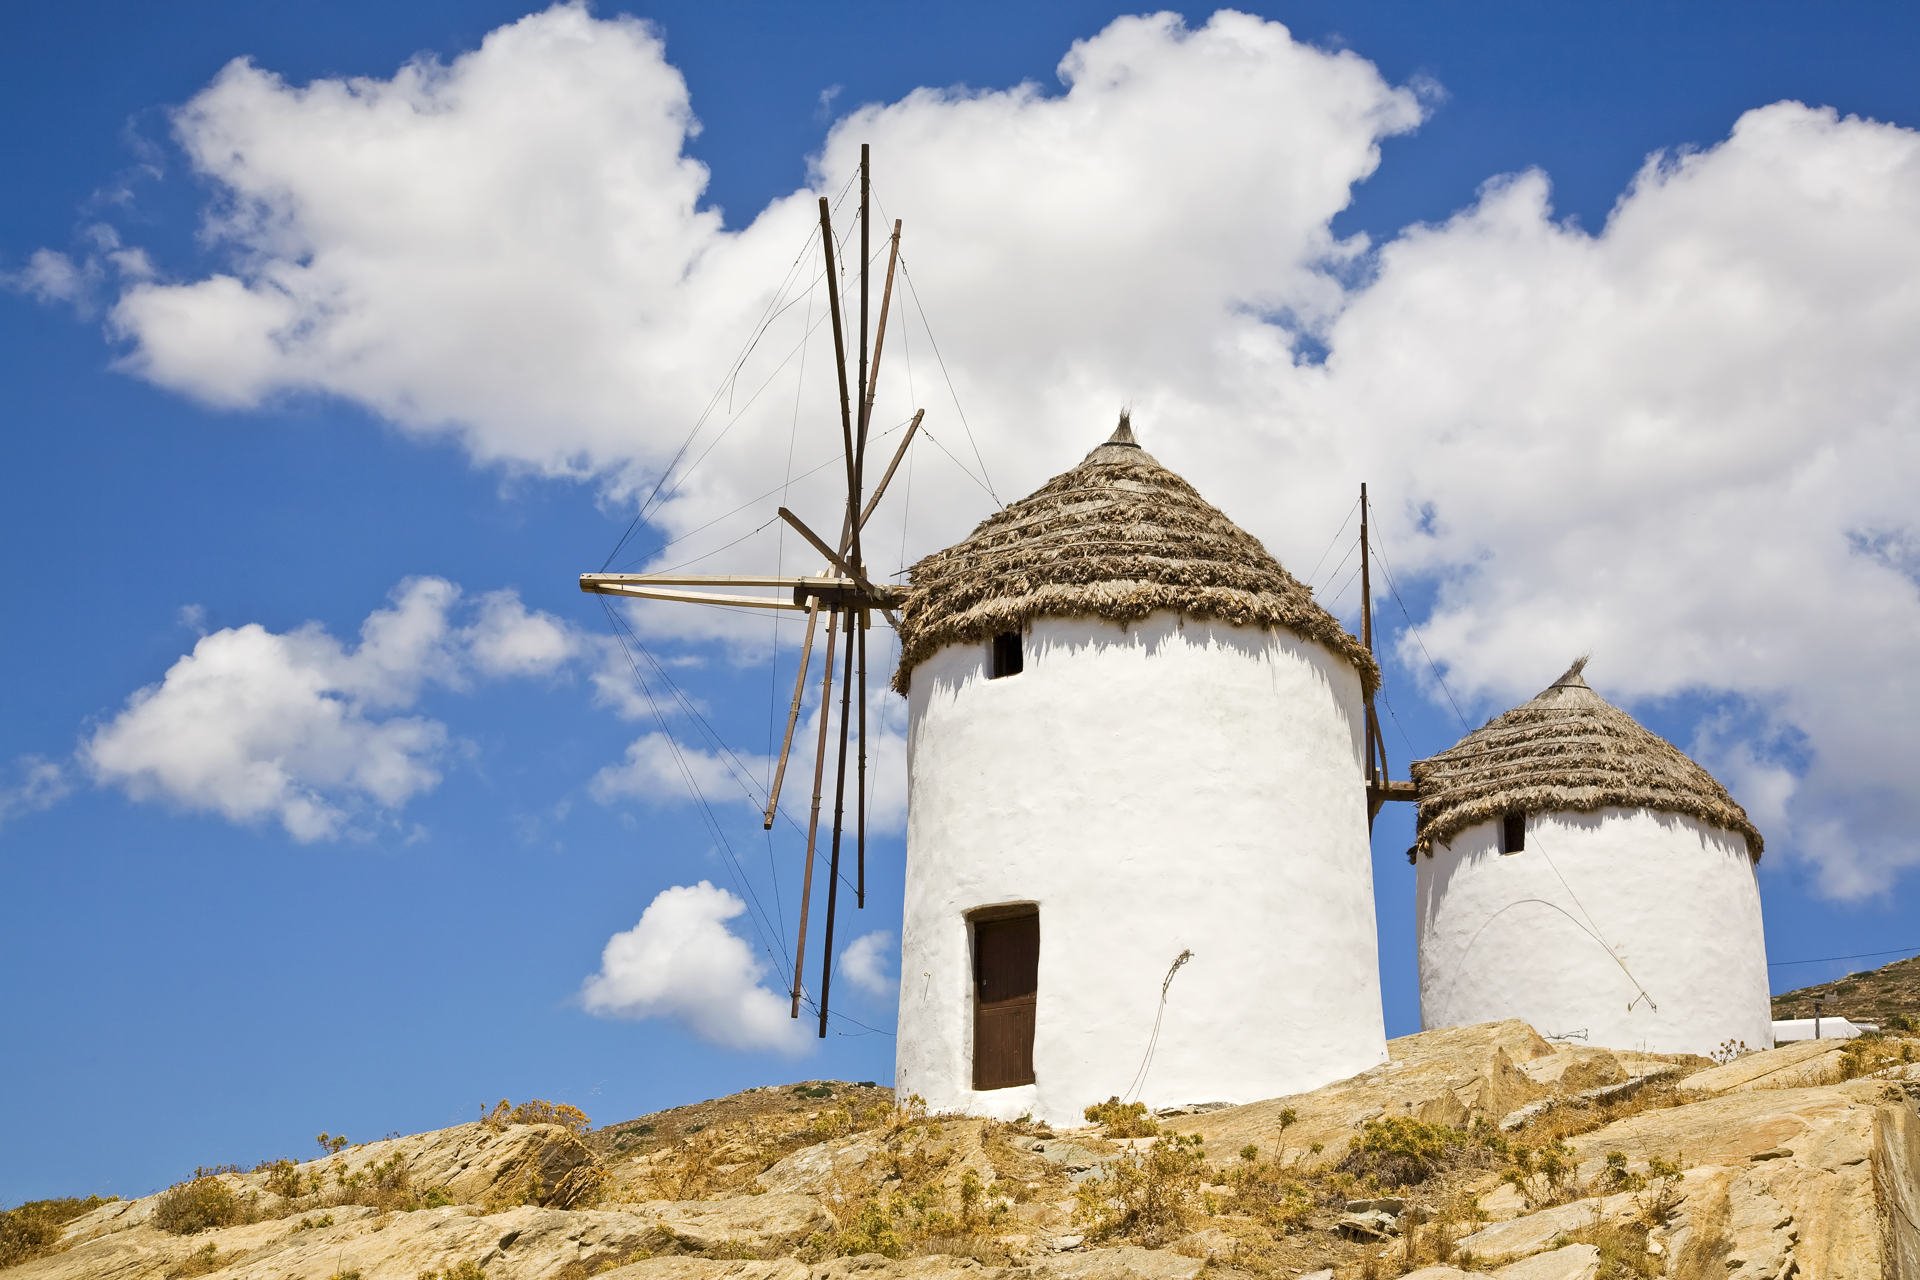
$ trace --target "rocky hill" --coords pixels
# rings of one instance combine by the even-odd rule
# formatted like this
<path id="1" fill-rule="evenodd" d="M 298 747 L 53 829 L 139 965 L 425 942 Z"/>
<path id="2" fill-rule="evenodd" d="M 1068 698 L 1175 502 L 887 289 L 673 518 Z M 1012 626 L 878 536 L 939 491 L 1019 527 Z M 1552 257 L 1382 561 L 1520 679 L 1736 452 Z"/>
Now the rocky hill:
<path id="1" fill-rule="evenodd" d="M 1812 1016 L 1812 998 L 1824 997 L 1823 1012 L 1827 1015 L 1886 1025 L 1897 1024 L 1920 1028 L 1920 955 L 1865 972 L 1849 975 L 1831 982 L 1803 988 L 1773 997 L 1773 1016 L 1778 1019 Z"/>
<path id="2" fill-rule="evenodd" d="M 254 1280 L 719 1280 L 945 1280 L 1188 1280 L 1200 1276 L 1542 1280 L 1786 1280 L 1920 1280 L 1920 1039 L 1897 1037 L 1795 1045 L 1722 1063 L 1551 1045 L 1521 1022 L 1428 1032 L 1393 1042 L 1388 1064 L 1306 1095 L 1152 1116 L 1118 1103 L 1095 1109 L 1102 1122 L 1069 1131 L 930 1114 L 876 1086 L 821 1082 L 765 1088 L 589 1132 L 579 1112 L 544 1104 L 500 1108 L 487 1121 L 240 1170 L 206 1170 L 157 1195 L 127 1202 L 39 1202 L 0 1216 L 0 1263 L 10 1280 L 174 1280 L 192 1275 Z"/>

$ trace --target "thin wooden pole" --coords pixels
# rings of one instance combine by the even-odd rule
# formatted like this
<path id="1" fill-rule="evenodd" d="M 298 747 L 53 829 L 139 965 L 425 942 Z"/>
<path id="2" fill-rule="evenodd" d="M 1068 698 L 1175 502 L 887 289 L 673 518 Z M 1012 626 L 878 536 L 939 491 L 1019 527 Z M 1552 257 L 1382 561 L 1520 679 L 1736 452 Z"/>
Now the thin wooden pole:
<path id="1" fill-rule="evenodd" d="M 822 984 L 820 993 L 818 1033 L 820 1038 L 826 1038 L 832 965 L 832 951 L 837 902 L 841 846 L 844 827 L 844 812 L 847 753 L 849 744 L 849 716 L 854 656 L 855 609 L 842 614 L 847 630 L 847 644 L 843 656 L 844 666 L 841 685 L 840 741 L 836 774 L 836 800 L 831 845 L 826 921 L 823 935 Z"/>
<path id="2" fill-rule="evenodd" d="M 774 825 L 779 801 L 802 700 L 819 611 L 819 603 L 817 597 L 810 605 L 789 713 L 764 816 L 763 829 L 771 830 Z"/>
<path id="3" fill-rule="evenodd" d="M 863 142 L 860 153 L 860 310 L 858 388 L 864 402 L 868 378 L 869 260 L 870 202 L 870 148 Z M 853 519 L 861 506 L 860 494 L 864 478 L 864 457 L 868 426 L 868 416 L 863 403 L 857 424 L 853 477 L 854 481 L 848 497 L 848 518 Z M 856 524 L 852 546 L 855 564 L 859 563 L 859 532 Z"/>
<path id="4" fill-rule="evenodd" d="M 848 490 L 850 495 L 856 491 L 855 452 L 838 284 L 836 270 L 837 266 L 828 199 L 822 195 L 819 201 L 819 208 L 833 336 L 835 348 Z"/>
<path id="5" fill-rule="evenodd" d="M 921 424 L 924 414 L 924 409 L 916 411 L 908 426 L 901 442 L 861 513 L 859 523 L 863 526 L 871 517 L 894 475 Z"/>
<path id="6" fill-rule="evenodd" d="M 892 232 L 889 262 L 885 276 L 877 329 L 874 336 L 872 366 L 870 374 L 863 388 L 863 402 L 860 422 L 863 435 L 869 429 L 887 328 L 891 295 L 899 253 L 902 223 L 896 218 Z"/>
<path id="7" fill-rule="evenodd" d="M 1387 780 L 1385 749 L 1373 696 L 1369 694 L 1366 701 L 1365 718 L 1366 781 L 1368 792 L 1368 813 L 1369 829 L 1385 799 L 1381 788 Z M 1362 640 L 1370 656 L 1374 653 L 1370 576 L 1369 503 L 1366 483 L 1362 482 L 1360 492 L 1360 572 L 1362 592 Z"/>
<path id="8" fill-rule="evenodd" d="M 857 660 L 860 695 L 858 713 L 858 732 L 856 839 L 857 872 L 856 877 L 856 907 L 864 910 L 865 883 L 865 837 L 867 810 L 867 755 L 865 743 L 867 729 L 866 668 L 867 631 L 869 624 L 867 610 L 857 610 Z"/>
<path id="9" fill-rule="evenodd" d="M 803 875 L 803 883 L 795 959 L 795 969 L 791 998 L 791 1018 L 798 1019 L 802 986 L 802 972 L 809 914 L 811 884 L 822 794 L 827 729 L 831 707 L 831 690 L 837 617 L 833 611 L 829 611 L 827 630 L 827 647 L 823 669 L 819 727 L 817 737 L 812 802 Z"/>

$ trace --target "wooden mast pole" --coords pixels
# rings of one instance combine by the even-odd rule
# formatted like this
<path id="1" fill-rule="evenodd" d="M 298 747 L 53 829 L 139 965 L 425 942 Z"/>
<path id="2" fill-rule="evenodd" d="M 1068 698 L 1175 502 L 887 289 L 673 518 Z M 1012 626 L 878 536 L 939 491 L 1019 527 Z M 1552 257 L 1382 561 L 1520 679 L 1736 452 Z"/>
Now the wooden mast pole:
<path id="1" fill-rule="evenodd" d="M 810 902 L 810 891 L 822 795 L 827 731 L 831 707 L 831 691 L 837 618 L 830 609 L 828 616 L 826 650 L 822 679 L 819 723 L 816 744 L 812 801 L 805 858 L 798 933 L 796 938 L 795 969 L 791 995 L 791 1018 L 798 1019 L 802 986 L 802 970 Z"/>
<path id="2" fill-rule="evenodd" d="M 1373 695 L 1369 694 L 1366 701 L 1365 716 L 1366 783 L 1368 794 L 1369 830 L 1382 802 L 1381 785 L 1386 779 L 1384 752 Z M 1366 483 L 1362 482 L 1360 492 L 1360 571 L 1362 594 L 1362 641 L 1371 657 L 1374 652 L 1371 598 L 1369 531 L 1369 505 Z"/>
<path id="3" fill-rule="evenodd" d="M 774 824 L 792 740 L 796 730 L 819 611 L 819 602 L 817 596 L 811 604 L 781 751 L 764 815 L 763 827 L 770 830 Z M 907 427 L 902 440 L 860 514 L 859 523 L 863 526 L 872 516 L 894 476 L 924 417 L 924 410 L 917 410 Z M 851 532 L 843 528 L 839 549 L 843 553 L 848 549 Z M 883 298 L 882 317 L 887 313 Z"/>
<path id="4" fill-rule="evenodd" d="M 844 831 L 847 757 L 850 737 L 856 640 L 863 610 L 853 605 L 843 614 L 846 636 L 841 687 L 841 708 L 834 819 L 830 851 L 827 909 L 822 948 L 822 981 L 819 1003 L 818 1036 L 825 1039 L 827 1032 L 841 850 Z M 844 352 L 838 322 L 837 291 L 831 299 L 836 315 L 836 345 L 844 436 L 848 453 L 848 487 L 846 520 L 850 534 L 849 561 L 855 579 L 861 578 L 861 543 L 858 522 L 865 429 L 864 413 L 857 434 L 851 419 Z M 869 205 L 868 148 L 863 143 L 860 176 L 861 267 L 861 318 L 859 372 L 864 385 L 867 361 L 866 342 L 868 289 L 866 267 Z M 864 689 L 860 707 L 864 711 Z"/>
<path id="5" fill-rule="evenodd" d="M 869 431 L 872 400 L 870 386 L 868 352 L 870 193 L 870 148 L 862 142 L 860 156 L 860 231 L 861 253 L 860 288 L 860 354 L 858 390 L 861 398 L 857 428 L 854 490 L 849 493 L 847 511 L 852 533 L 851 552 L 856 570 L 862 565 L 860 534 L 865 451 Z M 856 814 L 856 908 L 864 909 L 865 826 L 866 812 L 866 634 L 869 623 L 869 613 L 863 608 L 850 615 L 849 642 L 857 650 L 858 720 Z M 833 915 L 830 908 L 827 930 L 827 946 L 830 953 Z M 827 984 L 823 981 L 822 1018 L 825 1023 Z M 872 376 L 877 379 L 878 351 L 874 352 Z"/>

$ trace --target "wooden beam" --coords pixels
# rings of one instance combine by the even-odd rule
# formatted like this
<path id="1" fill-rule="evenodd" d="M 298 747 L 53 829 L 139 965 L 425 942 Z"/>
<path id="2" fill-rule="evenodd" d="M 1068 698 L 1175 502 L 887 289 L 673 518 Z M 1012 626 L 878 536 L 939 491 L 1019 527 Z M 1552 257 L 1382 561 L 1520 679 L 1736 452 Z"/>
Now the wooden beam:
<path id="1" fill-rule="evenodd" d="M 886 490 L 921 424 L 924 414 L 924 408 L 916 411 L 908 426 L 901 442 L 864 508 L 860 514 L 860 523 L 863 527 L 869 520 Z M 883 304 L 883 318 L 885 309 Z"/>
<path id="2" fill-rule="evenodd" d="M 1369 791 L 1383 801 L 1404 802 L 1417 802 L 1419 798 L 1418 784 L 1412 781 L 1402 781 L 1384 780 L 1375 782 L 1369 786 Z"/>
<path id="3" fill-rule="evenodd" d="M 826 279 L 835 350 L 849 506 L 853 504 L 858 482 L 855 469 L 856 451 L 845 355 L 845 344 L 838 287 L 836 247 L 832 231 L 828 198 L 819 197 L 819 213 L 826 270 Z"/>
<path id="4" fill-rule="evenodd" d="M 764 813 L 763 828 L 770 831 L 774 825 L 780 796 L 802 701 L 805 681 L 807 676 L 819 610 L 819 602 L 816 598 L 810 605 L 791 704 L 775 772 Z"/>
<path id="5" fill-rule="evenodd" d="M 825 582 L 829 585 L 855 585 L 850 581 L 800 575 L 687 575 L 665 574 L 588 573 L 579 576 L 584 591 L 600 585 L 625 584 L 648 586 L 707 586 L 792 588 Z"/>
<path id="6" fill-rule="evenodd" d="M 805 611 L 809 606 L 794 601 L 791 597 L 771 596 L 746 596 L 619 584 L 588 584 L 583 582 L 582 590 L 591 593 L 642 599 L 713 605 L 740 608 L 759 608 L 792 611 Z"/>
<path id="7" fill-rule="evenodd" d="M 896 602 L 892 595 L 873 584 L 840 554 L 833 549 L 791 511 L 783 506 L 778 511 L 779 516 L 798 532 L 837 569 L 844 575 L 849 586 L 865 593 L 874 604 L 889 605 Z M 857 547 L 857 531 L 854 541 Z"/>
<path id="8" fill-rule="evenodd" d="M 808 831 L 798 929 L 796 937 L 794 978 L 791 993 L 791 1019 L 799 1016 L 811 889 L 823 786 L 827 731 L 830 713 L 837 617 L 830 612 L 827 621 L 827 645 L 823 669 L 818 731 L 816 746 L 812 802 Z"/>

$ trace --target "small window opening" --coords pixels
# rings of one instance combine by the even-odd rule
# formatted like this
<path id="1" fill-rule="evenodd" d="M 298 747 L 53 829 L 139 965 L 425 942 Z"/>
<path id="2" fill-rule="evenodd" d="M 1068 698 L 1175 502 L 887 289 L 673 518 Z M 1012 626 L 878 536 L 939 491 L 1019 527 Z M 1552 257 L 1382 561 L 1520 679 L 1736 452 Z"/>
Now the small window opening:
<path id="1" fill-rule="evenodd" d="M 996 635 L 992 642 L 989 661 L 989 679 L 996 679 L 1021 673 L 1024 665 L 1022 638 L 1016 631 Z"/>
<path id="2" fill-rule="evenodd" d="M 1510 812 L 1504 816 L 1502 826 L 1501 852 L 1506 855 L 1524 851 L 1525 841 L 1526 817 L 1525 812 Z"/>

